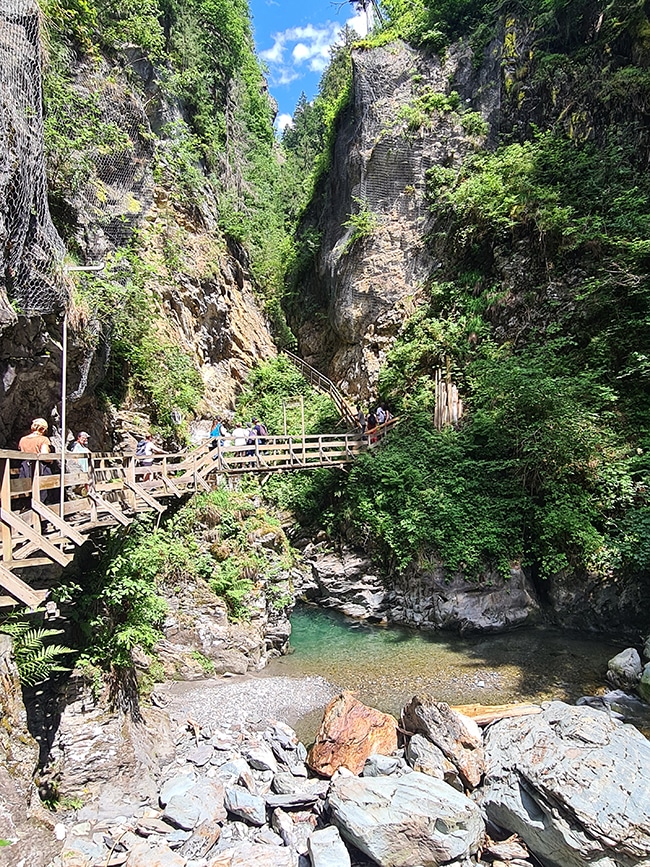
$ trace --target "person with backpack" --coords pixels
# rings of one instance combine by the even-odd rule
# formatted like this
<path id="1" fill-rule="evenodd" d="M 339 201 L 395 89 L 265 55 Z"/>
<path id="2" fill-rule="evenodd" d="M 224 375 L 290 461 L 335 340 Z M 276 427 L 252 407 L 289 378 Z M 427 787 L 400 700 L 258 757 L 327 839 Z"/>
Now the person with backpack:
<path id="1" fill-rule="evenodd" d="M 216 419 L 212 429 L 209 434 L 210 438 L 210 450 L 215 449 L 219 440 L 222 446 L 224 443 L 224 437 L 229 435 L 229 432 L 221 419 Z"/>
<path id="2" fill-rule="evenodd" d="M 146 467 L 152 467 L 154 461 L 153 454 L 164 454 L 164 451 L 156 446 L 153 440 L 153 436 L 150 432 L 146 437 L 138 442 L 135 455 L 142 458 L 139 462 L 140 465 Z M 143 476 L 141 480 L 143 482 L 150 481 L 153 477 L 153 472 L 149 469 Z"/>
<path id="3" fill-rule="evenodd" d="M 267 443 L 268 433 L 267 429 L 264 423 L 254 416 L 252 419 L 253 429 L 257 438 L 259 439 L 259 443 L 263 445 Z"/>

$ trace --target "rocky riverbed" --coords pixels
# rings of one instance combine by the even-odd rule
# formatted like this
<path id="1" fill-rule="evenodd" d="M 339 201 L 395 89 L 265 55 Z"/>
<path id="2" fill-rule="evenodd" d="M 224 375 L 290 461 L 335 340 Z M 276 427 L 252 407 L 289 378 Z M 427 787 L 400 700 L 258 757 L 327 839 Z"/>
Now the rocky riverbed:
<path id="1" fill-rule="evenodd" d="M 557 867 L 597 864 L 601 867 L 647 867 L 650 863 L 650 791 L 646 770 L 650 762 L 650 743 L 635 729 L 621 723 L 604 711 L 553 702 L 527 715 L 501 719 L 482 731 L 475 721 L 426 696 L 414 698 L 402 711 L 400 721 L 363 705 L 347 692 L 331 700 L 314 746 L 309 753 L 288 725 L 272 718 L 255 720 L 266 698 L 251 698 L 244 684 L 242 709 L 231 711 L 232 685 L 206 689 L 204 707 L 189 703 L 198 720 L 179 712 L 181 697 L 169 695 L 171 751 L 160 751 L 154 792 L 101 799 L 61 816 L 51 832 L 61 843 L 61 852 L 48 863 L 53 867 L 345 867 L 374 864 L 389 867 L 491 865 L 495 867 L 532 867 L 536 863 Z"/>

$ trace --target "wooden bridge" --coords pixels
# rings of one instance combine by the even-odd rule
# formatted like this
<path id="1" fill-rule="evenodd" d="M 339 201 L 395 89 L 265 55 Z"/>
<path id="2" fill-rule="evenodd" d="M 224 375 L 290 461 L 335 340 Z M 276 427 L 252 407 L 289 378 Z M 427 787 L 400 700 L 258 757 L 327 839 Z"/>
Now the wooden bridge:
<path id="1" fill-rule="evenodd" d="M 360 454 L 376 447 L 395 424 L 393 420 L 367 436 L 356 433 L 257 438 L 249 445 L 236 444 L 231 437 L 220 438 L 213 448 L 207 443 L 189 451 L 158 456 L 152 466 L 144 465 L 148 458 L 116 453 L 65 453 L 65 476 L 60 475 L 61 454 L 29 455 L 18 451 L 0 450 L 0 593 L 0 606 L 23 604 L 33 609 L 43 602 L 49 591 L 35 589 L 18 575 L 27 570 L 54 564 L 64 567 L 72 560 L 75 548 L 82 545 L 93 532 L 120 525 L 128 525 L 139 513 L 149 511 L 164 512 L 169 502 L 190 493 L 212 490 L 225 477 L 251 473 L 262 474 L 328 467 L 346 467 Z M 31 477 L 19 477 L 21 463 L 31 469 Z"/>

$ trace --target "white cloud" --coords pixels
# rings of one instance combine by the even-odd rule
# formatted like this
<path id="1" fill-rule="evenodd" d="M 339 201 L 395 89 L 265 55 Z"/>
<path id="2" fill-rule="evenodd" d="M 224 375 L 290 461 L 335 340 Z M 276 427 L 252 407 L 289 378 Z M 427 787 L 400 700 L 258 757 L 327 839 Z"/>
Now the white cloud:
<path id="1" fill-rule="evenodd" d="M 322 24 L 291 27 L 283 31 L 272 34 L 273 45 L 258 54 L 268 64 L 271 86 L 286 85 L 305 75 L 307 70 L 312 73 L 322 73 L 329 63 L 331 47 L 339 40 L 343 28 L 339 23 L 329 21 Z M 347 20 L 346 24 L 352 27 L 363 37 L 367 32 L 367 22 L 365 13 L 361 13 Z"/>
<path id="2" fill-rule="evenodd" d="M 370 6 L 368 15 L 362 11 L 355 16 L 346 21 L 347 26 L 355 30 L 362 38 L 366 36 L 373 23 L 372 13 L 372 9 Z"/>
<path id="3" fill-rule="evenodd" d="M 293 126 L 293 120 L 291 114 L 280 114 L 276 120 L 276 125 L 279 131 L 283 132 L 285 128 Z"/>
<path id="4" fill-rule="evenodd" d="M 303 42 L 296 44 L 292 52 L 292 56 L 295 62 L 299 63 L 311 56 L 310 55 L 310 50 Z"/>

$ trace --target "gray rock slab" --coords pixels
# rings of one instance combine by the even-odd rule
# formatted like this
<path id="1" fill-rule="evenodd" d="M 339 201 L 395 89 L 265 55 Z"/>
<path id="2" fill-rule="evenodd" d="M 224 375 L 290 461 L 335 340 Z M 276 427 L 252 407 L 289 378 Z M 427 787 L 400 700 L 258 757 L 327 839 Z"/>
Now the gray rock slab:
<path id="1" fill-rule="evenodd" d="M 260 826 L 266 824 L 266 808 L 265 801 L 260 797 L 253 794 L 243 787 L 239 786 L 227 786 L 225 792 L 225 804 L 227 811 L 253 825 Z"/>
<path id="2" fill-rule="evenodd" d="M 257 770 L 264 771 L 270 771 L 275 774 L 278 769 L 277 761 L 270 746 L 266 743 L 259 743 L 251 745 L 243 751 L 245 757 L 251 767 Z"/>
<path id="3" fill-rule="evenodd" d="M 217 779 L 204 779 L 197 781 L 187 794 L 200 804 L 199 824 L 208 823 L 212 825 L 225 821 L 227 816 L 225 805 L 225 792 L 223 782 Z"/>
<path id="4" fill-rule="evenodd" d="M 422 735 L 416 734 L 410 740 L 406 749 L 406 758 L 410 766 L 414 770 L 445 781 L 461 792 L 464 788 L 456 768 L 445 756 L 439 748 Z"/>
<path id="5" fill-rule="evenodd" d="M 181 795 L 189 791 L 196 782 L 196 778 L 190 776 L 185 775 L 173 777 L 166 781 L 161 788 L 159 795 L 160 806 L 165 807 L 173 795 Z"/>
<path id="6" fill-rule="evenodd" d="M 319 794 L 313 791 L 311 792 L 297 792 L 290 794 L 267 794 L 265 797 L 266 803 L 270 808 L 274 809 L 278 807 L 285 810 L 297 810 L 311 807 L 319 798 Z"/>
<path id="7" fill-rule="evenodd" d="M 457 769 L 464 784 L 470 788 L 474 788 L 480 783 L 485 767 L 481 730 L 473 720 L 451 709 L 448 704 L 436 701 L 429 696 L 423 695 L 414 697 L 402 710 L 402 725 L 408 731 L 421 734 L 438 747 L 444 755 Z"/>
<path id="8" fill-rule="evenodd" d="M 456 860 L 466 859 L 477 851 L 484 835 L 484 824 L 477 805 L 442 781 L 416 772 L 402 776 L 360 778 L 342 776 L 333 780 L 328 797 L 333 822 L 340 830 L 342 837 L 362 851 L 381 867 L 411 867 L 422 864 L 432 867 Z"/>
<path id="9" fill-rule="evenodd" d="M 553 701 L 540 715 L 501 720 L 487 729 L 485 743 L 487 768 L 482 803 L 487 816 L 496 823 L 518 834 L 532 852 L 548 867 L 582 867 L 593 864 L 604 867 L 650 867 L 650 743 L 639 731 L 589 707 L 575 707 Z"/>
<path id="10" fill-rule="evenodd" d="M 297 778 L 287 771 L 279 771 L 274 777 L 272 786 L 275 794 L 293 794 L 302 793 L 315 794 L 320 797 L 324 797 L 327 793 L 330 784 L 330 780 L 314 779 L 303 779 Z"/>
<path id="11" fill-rule="evenodd" d="M 152 847 L 147 843 L 141 843 L 131 849 L 126 863 L 126 867 L 185 867 L 186 863 L 186 859 L 180 855 L 171 850 L 166 846 L 156 846 Z"/>
<path id="12" fill-rule="evenodd" d="M 233 847 L 223 850 L 213 859 L 208 862 L 208 867 L 298 867 L 298 856 L 286 847 L 281 847 L 259 843 L 243 842 Z"/>
<path id="13" fill-rule="evenodd" d="M 311 860 L 312 867 L 350 867 L 351 862 L 349 853 L 336 827 L 332 826 L 314 832 L 308 840 L 308 849 Z"/>
<path id="14" fill-rule="evenodd" d="M 200 746 L 188 753 L 187 760 L 198 767 L 202 767 L 208 763 L 214 754 L 214 747 L 210 744 L 201 744 Z"/>
<path id="15" fill-rule="evenodd" d="M 276 833 L 280 836 L 284 844 L 290 848 L 297 849 L 297 844 L 298 840 L 293 820 L 289 814 L 277 807 L 273 812 L 271 820 L 271 826 Z"/>
<path id="16" fill-rule="evenodd" d="M 172 795 L 167 804 L 164 810 L 163 817 L 164 821 L 177 828 L 187 831 L 193 830 L 200 822 L 202 810 L 202 805 L 200 799 L 191 795 L 187 793 Z"/>

